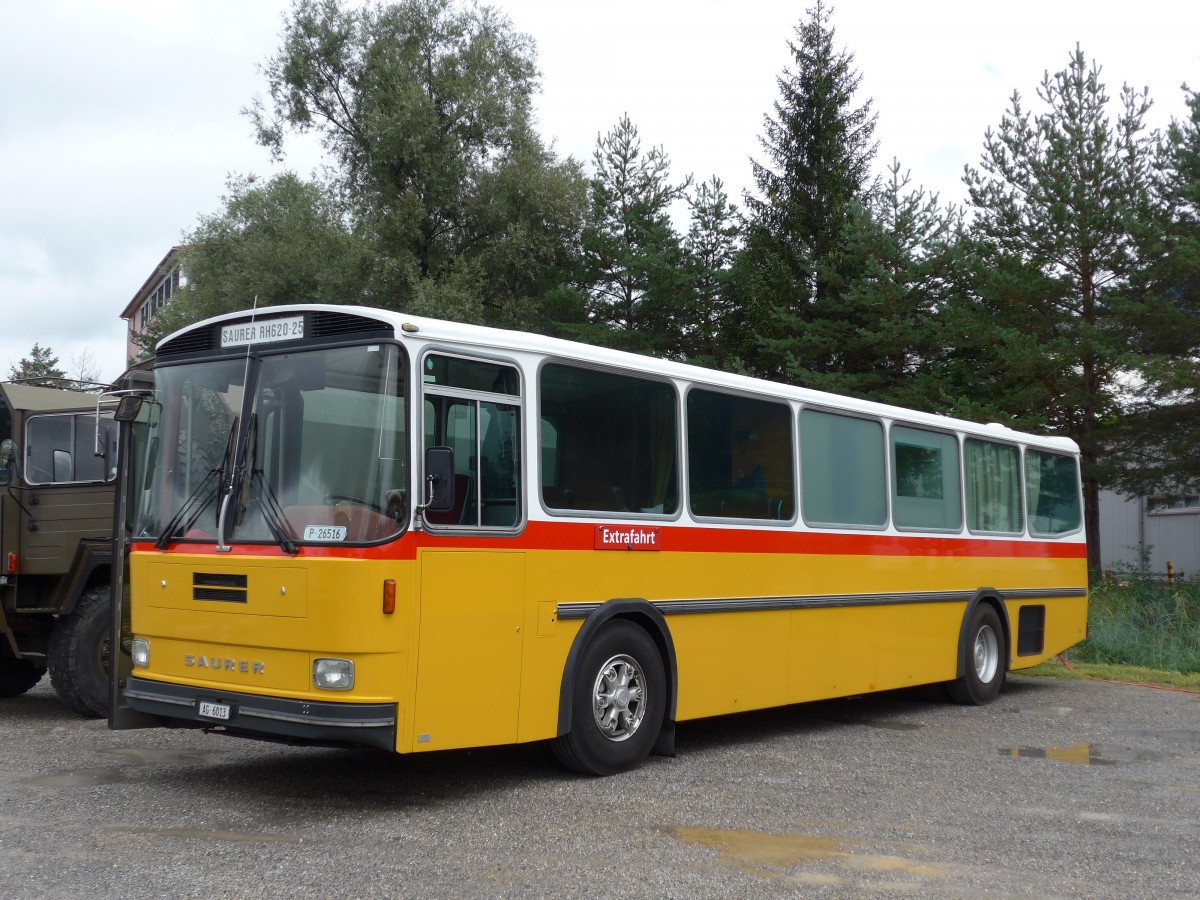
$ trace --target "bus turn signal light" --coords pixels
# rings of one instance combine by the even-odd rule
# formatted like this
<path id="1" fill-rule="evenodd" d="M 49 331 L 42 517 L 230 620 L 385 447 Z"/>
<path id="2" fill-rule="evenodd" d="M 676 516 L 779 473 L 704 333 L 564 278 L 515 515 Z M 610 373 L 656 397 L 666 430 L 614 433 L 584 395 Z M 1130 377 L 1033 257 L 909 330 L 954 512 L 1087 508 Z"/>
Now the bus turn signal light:
<path id="1" fill-rule="evenodd" d="M 396 605 L 396 581 L 393 579 L 384 579 L 382 610 L 384 614 L 394 614 Z"/>
<path id="2" fill-rule="evenodd" d="M 18 574 L 18 555 L 14 552 L 9 552 L 7 560 L 7 574 L 14 575 Z"/>

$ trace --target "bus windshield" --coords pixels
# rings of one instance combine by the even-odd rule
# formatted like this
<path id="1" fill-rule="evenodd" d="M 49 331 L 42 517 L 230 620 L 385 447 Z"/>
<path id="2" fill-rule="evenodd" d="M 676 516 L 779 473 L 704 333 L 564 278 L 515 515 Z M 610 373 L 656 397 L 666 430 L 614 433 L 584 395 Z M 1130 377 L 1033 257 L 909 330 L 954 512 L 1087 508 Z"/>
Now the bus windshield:
<path id="1" fill-rule="evenodd" d="M 370 543 L 398 535 L 407 520 L 407 452 L 405 421 L 405 378 L 402 351 L 394 345 L 376 344 L 165 366 L 157 370 L 156 383 L 162 414 L 150 436 L 153 467 L 134 530 L 140 538 L 252 543 L 273 542 L 287 549 L 299 543 Z"/>

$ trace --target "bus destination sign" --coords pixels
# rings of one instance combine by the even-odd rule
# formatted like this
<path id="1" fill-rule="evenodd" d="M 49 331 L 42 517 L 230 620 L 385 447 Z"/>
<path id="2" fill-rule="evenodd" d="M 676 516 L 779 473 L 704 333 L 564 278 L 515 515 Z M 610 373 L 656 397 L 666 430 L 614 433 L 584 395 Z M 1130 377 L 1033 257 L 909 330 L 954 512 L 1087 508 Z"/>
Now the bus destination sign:
<path id="1" fill-rule="evenodd" d="M 304 316 L 291 316 L 238 324 L 222 326 L 220 340 L 222 348 L 226 347 L 300 339 L 304 337 Z"/>
<path id="2" fill-rule="evenodd" d="M 597 525 L 595 533 L 595 550 L 629 550 L 652 551 L 661 550 L 661 528 L 632 525 Z"/>

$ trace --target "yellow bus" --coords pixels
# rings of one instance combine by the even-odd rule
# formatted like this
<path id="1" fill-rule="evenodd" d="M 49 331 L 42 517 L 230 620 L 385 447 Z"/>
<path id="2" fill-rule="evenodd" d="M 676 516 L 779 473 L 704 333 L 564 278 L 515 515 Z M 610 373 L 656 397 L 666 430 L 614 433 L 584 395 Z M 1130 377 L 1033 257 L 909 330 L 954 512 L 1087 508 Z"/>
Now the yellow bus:
<path id="1" fill-rule="evenodd" d="M 1032 435 L 536 335 L 439 321 L 362 307 L 297 305 L 224 315 L 178 331 L 157 345 L 154 398 L 136 413 L 150 425 L 129 507 L 132 674 L 122 682 L 124 704 L 156 721 L 274 739 L 374 746 L 401 753 L 549 740 L 567 767 L 604 775 L 637 766 L 651 752 L 672 753 L 677 721 L 940 682 L 958 702 L 981 704 L 996 698 L 1009 671 L 1034 666 L 1086 637 L 1087 579 L 1077 447 L 1068 439 Z"/>

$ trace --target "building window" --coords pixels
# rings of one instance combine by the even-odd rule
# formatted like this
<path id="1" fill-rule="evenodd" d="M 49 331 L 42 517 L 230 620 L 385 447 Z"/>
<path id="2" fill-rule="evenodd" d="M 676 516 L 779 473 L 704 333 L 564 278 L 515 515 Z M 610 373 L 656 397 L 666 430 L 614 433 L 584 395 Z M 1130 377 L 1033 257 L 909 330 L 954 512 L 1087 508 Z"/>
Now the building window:
<path id="1" fill-rule="evenodd" d="M 1148 499 L 1148 512 L 1152 514 L 1174 513 L 1183 512 L 1200 513 L 1200 495 L 1191 494 L 1187 495 L 1180 495 L 1156 497 Z"/>

